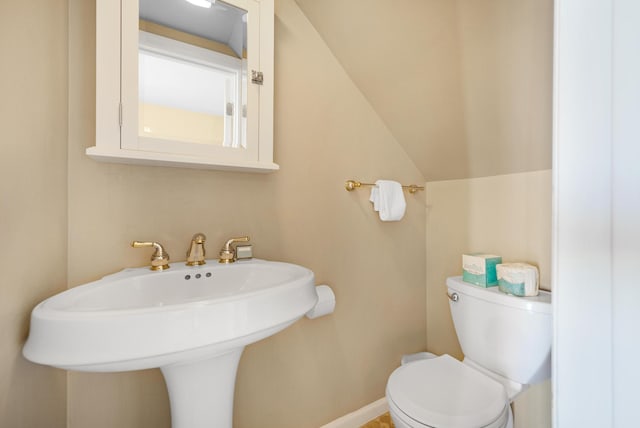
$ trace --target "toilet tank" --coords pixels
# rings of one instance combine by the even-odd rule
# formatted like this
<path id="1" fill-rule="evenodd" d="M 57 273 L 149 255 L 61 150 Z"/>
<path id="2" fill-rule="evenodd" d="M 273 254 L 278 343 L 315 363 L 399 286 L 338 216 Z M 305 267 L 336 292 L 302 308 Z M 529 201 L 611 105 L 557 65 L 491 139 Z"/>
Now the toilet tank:
<path id="1" fill-rule="evenodd" d="M 521 384 L 534 384 L 550 377 L 551 362 L 552 318 L 551 293 L 543 291 L 536 297 L 518 297 L 503 293 L 496 287 L 485 288 L 464 282 L 460 276 L 447 279 L 450 308 L 456 331 L 464 356 L 484 368 Z"/>

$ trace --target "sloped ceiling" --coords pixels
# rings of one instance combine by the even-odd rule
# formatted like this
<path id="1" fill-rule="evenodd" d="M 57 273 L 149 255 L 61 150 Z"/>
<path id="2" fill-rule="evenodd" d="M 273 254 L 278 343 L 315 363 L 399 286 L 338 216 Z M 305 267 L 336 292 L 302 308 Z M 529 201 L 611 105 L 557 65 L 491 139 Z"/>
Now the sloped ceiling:
<path id="1" fill-rule="evenodd" d="M 551 168 L 553 0 L 396 0 L 392 1 L 350 0 L 295 0 L 353 80 L 428 181 L 489 176 Z"/>

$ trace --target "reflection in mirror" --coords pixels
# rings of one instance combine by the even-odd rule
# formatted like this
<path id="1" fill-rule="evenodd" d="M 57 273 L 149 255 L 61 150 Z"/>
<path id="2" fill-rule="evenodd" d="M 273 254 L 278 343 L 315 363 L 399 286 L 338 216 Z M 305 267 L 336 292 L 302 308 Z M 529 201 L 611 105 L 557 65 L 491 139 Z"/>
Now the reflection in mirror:
<path id="1" fill-rule="evenodd" d="M 159 142 L 179 142 L 212 145 L 234 148 L 246 148 L 246 120 L 247 12 L 222 1 L 196 0 L 140 0 L 139 5 L 140 26 L 138 59 L 139 97 L 138 134 L 142 144 L 146 141 L 157 148 Z"/>

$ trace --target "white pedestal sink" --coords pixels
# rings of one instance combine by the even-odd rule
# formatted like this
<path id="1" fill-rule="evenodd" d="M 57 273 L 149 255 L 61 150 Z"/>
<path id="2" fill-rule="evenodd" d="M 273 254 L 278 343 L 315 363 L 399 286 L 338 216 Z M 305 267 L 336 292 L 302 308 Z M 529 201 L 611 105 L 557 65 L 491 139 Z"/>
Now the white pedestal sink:
<path id="1" fill-rule="evenodd" d="M 94 282 L 79 286 L 54 296 L 37 305 L 32 312 L 30 334 L 23 350 L 24 357 L 34 362 L 70 370 L 105 372 L 160 368 L 165 378 L 169 393 L 173 428 L 230 428 L 232 424 L 234 384 L 239 360 L 245 346 L 269 336 L 289 326 L 314 307 L 317 301 L 313 272 L 301 266 L 253 259 L 226 265 L 211 261 L 202 266 L 190 267 L 175 264 L 167 271 L 153 272 L 146 268 L 127 269 Z"/>

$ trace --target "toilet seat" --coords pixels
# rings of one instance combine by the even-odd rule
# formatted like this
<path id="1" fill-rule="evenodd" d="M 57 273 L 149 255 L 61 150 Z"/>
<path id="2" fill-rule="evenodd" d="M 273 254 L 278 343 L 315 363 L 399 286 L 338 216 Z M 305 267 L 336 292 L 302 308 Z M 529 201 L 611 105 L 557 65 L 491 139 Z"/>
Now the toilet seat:
<path id="1" fill-rule="evenodd" d="M 498 382 L 448 355 L 443 355 L 435 358 L 413 362 L 402 366 L 395 370 L 389 379 L 387 387 L 387 397 L 391 409 L 411 427 L 459 428 L 481 427 L 491 428 L 504 426 L 508 417 L 509 401 L 504 387 Z"/>

